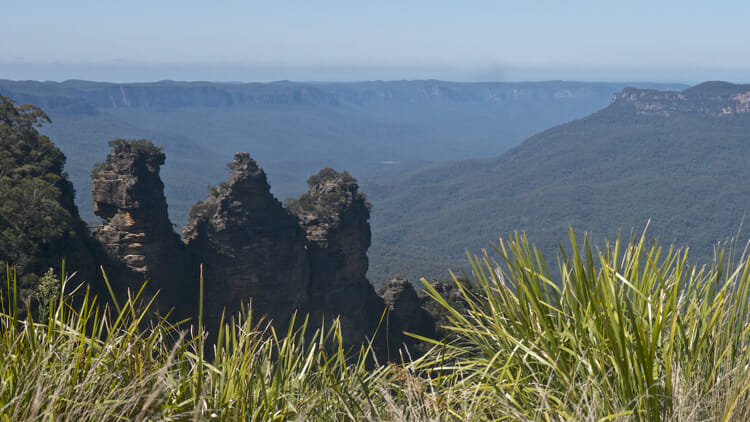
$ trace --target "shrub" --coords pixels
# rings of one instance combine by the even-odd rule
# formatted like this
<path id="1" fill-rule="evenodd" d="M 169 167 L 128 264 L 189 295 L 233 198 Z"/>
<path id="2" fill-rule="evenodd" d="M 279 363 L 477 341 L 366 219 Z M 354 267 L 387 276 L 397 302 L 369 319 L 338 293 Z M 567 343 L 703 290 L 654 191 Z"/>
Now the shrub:
<path id="1" fill-rule="evenodd" d="M 51 267 L 38 281 L 36 285 L 34 296 L 38 304 L 38 314 L 40 320 L 46 320 L 49 314 L 49 309 L 55 305 L 61 292 L 61 284 L 54 273 L 54 271 Z"/>
<path id="2" fill-rule="evenodd" d="M 109 141 L 108 145 L 113 149 L 110 154 L 127 153 L 131 153 L 135 154 L 145 161 L 145 165 L 148 170 L 153 173 L 158 173 L 160 166 L 165 164 L 166 156 L 163 152 L 164 148 L 153 144 L 150 140 L 142 139 L 123 139 L 120 138 Z M 103 170 L 110 170 L 112 166 L 108 163 L 98 163 L 94 165 L 94 169 L 91 176 L 94 177 Z"/>

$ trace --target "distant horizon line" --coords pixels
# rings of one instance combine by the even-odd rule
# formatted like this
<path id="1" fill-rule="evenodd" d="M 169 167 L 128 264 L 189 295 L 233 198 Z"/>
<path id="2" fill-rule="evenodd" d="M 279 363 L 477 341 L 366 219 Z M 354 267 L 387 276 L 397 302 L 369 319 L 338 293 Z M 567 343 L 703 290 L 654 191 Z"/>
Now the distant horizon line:
<path id="1" fill-rule="evenodd" d="M 571 82 L 638 83 L 656 83 L 693 85 L 706 81 L 724 81 L 740 84 L 750 83 L 750 68 L 718 68 L 691 66 L 657 67 L 652 68 L 623 66 L 619 67 L 553 66 L 489 66 L 407 65 L 403 66 L 331 65 L 319 65 L 227 64 L 151 63 L 117 62 L 80 63 L 50 62 L 46 63 L 0 59 L 0 78 L 19 81 L 62 82 L 73 80 L 120 83 L 149 83 L 161 81 L 231 83 L 267 83 L 285 81 L 308 83 L 342 83 L 351 82 L 435 80 L 464 83 L 499 82 L 513 83 L 559 81 Z"/>
<path id="2" fill-rule="evenodd" d="M 50 83 L 61 84 L 73 82 L 131 85 L 142 85 L 164 83 L 187 84 L 218 84 L 237 85 L 260 84 L 280 84 L 284 83 L 299 84 L 343 84 L 376 83 L 423 82 L 436 82 L 456 84 L 533 84 L 556 83 L 587 84 L 626 84 L 630 83 L 637 84 L 676 85 L 692 86 L 708 82 L 723 82 L 738 85 L 746 85 L 725 80 L 704 80 L 697 82 L 686 82 L 651 80 L 587 80 L 565 79 L 515 80 L 480 80 L 472 81 L 431 78 L 374 79 L 350 80 L 292 80 L 288 79 L 270 80 L 205 80 L 197 79 L 193 80 L 183 79 L 138 80 L 126 81 L 72 78 L 63 80 L 37 79 L 17 79 L 0 77 L 0 81 L 19 82 L 29 82 L 45 84 Z"/>

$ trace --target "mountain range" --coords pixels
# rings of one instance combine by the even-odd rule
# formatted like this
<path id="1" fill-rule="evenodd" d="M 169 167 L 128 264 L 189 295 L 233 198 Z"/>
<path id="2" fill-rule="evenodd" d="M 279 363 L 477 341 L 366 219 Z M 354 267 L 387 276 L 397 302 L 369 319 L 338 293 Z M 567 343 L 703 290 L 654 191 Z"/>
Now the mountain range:
<path id="1" fill-rule="evenodd" d="M 566 242 L 569 228 L 590 233 L 596 239 L 629 237 L 631 231 L 640 232 L 648 225 L 648 236 L 690 248 L 694 263 L 708 262 L 717 243 L 737 235 L 750 204 L 750 85 L 708 82 L 678 92 L 629 88 L 616 95 L 609 106 L 595 113 L 534 135 L 499 157 L 454 162 L 425 169 L 403 177 L 399 182 L 369 187 L 370 200 L 379 205 L 373 214 L 375 228 L 372 253 L 374 262 L 390 262 L 382 257 L 396 257 L 391 267 L 374 269 L 386 273 L 398 271 L 412 277 L 445 275 L 432 273 L 434 268 L 466 269 L 465 251 L 476 253 L 501 238 L 523 230 L 549 260 L 553 260 L 560 241 Z"/>
<path id="2" fill-rule="evenodd" d="M 224 175 L 223 165 L 236 151 L 250 151 L 253 157 L 264 163 L 276 196 L 281 199 L 296 196 L 305 190 L 307 176 L 324 167 L 333 167 L 353 173 L 366 186 L 368 180 L 397 175 L 437 162 L 499 154 L 539 131 L 590 113 L 606 105 L 626 84 L 558 82 L 528 83 L 457 83 L 438 81 L 412 81 L 341 83 L 303 83 L 285 82 L 244 84 L 163 82 L 130 84 L 120 84 L 74 81 L 58 83 L 2 80 L 0 92 L 22 103 L 32 103 L 44 109 L 53 121 L 42 129 L 68 156 L 67 170 L 78 191 L 78 203 L 84 217 L 92 220 L 89 173 L 93 164 L 108 151 L 107 141 L 117 138 L 147 138 L 164 147 L 168 157 L 164 173 L 171 217 L 179 226 L 185 223 L 190 205 L 204 196 L 207 184 L 217 184 Z M 666 89 L 668 85 L 642 84 L 638 86 Z"/>

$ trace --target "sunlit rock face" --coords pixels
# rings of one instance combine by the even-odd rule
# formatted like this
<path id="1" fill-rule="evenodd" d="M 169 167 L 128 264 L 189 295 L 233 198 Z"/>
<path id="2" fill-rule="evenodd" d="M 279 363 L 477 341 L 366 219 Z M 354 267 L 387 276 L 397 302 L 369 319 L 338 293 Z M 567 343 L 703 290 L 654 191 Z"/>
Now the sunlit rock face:
<path id="1" fill-rule="evenodd" d="M 164 186 L 159 175 L 160 166 L 166 161 L 164 153 L 148 141 L 132 141 L 116 140 L 111 143 L 113 148 L 103 163 L 96 165 L 92 173 L 94 213 L 105 221 L 95 233 L 95 237 L 104 247 L 108 254 L 142 278 L 127 280 L 128 288 L 137 289 L 143 281 L 148 280 L 150 291 L 159 291 L 160 301 L 165 308 L 175 307 L 180 315 L 189 315 L 197 305 L 197 293 L 194 266 L 184 245 L 176 234 L 168 217 L 166 201 L 163 192 Z"/>
<path id="2" fill-rule="evenodd" d="M 247 153 L 237 153 L 228 165 L 230 171 L 229 180 L 212 189 L 207 199 L 193 206 L 188 224 L 182 232 L 189 251 L 203 263 L 206 295 L 206 316 L 209 324 L 217 324 L 223 311 L 233 314 L 239 313 L 241 305 L 251 302 L 253 314 L 257 317 L 264 316 L 273 320 L 276 326 L 285 328 L 292 314 L 307 304 L 310 267 L 307 255 L 305 235 L 296 220 L 270 192 L 265 173 Z"/>

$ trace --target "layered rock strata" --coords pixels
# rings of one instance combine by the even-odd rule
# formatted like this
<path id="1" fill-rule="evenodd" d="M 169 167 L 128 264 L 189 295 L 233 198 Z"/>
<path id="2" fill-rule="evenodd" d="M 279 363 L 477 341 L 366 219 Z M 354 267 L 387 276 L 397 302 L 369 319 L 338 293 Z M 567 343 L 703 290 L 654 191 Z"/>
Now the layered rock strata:
<path id="1" fill-rule="evenodd" d="M 179 316 L 189 316 L 197 307 L 197 292 L 194 265 L 178 235 L 174 232 L 168 216 L 166 201 L 163 192 L 164 186 L 159 175 L 160 166 L 165 162 L 165 154 L 148 140 L 116 140 L 109 143 L 113 147 L 103 163 L 97 164 L 92 173 L 93 185 L 92 192 L 95 214 L 105 221 L 95 233 L 95 238 L 100 242 L 111 257 L 122 263 L 141 278 L 129 280 L 121 289 L 137 290 L 143 281 L 148 280 L 151 291 L 159 291 L 161 307 L 165 310 L 174 307 Z"/>
<path id="2" fill-rule="evenodd" d="M 256 317 L 265 316 L 272 318 L 277 326 L 284 327 L 293 313 L 306 305 L 310 273 L 305 236 L 297 221 L 270 192 L 265 173 L 247 153 L 237 153 L 228 165 L 230 171 L 229 180 L 212 189 L 208 198 L 193 207 L 189 221 L 183 231 L 183 236 L 188 248 L 204 265 L 207 323 L 214 326 L 220 320 L 222 311 L 235 314 L 252 300 L 252 312 Z"/>

